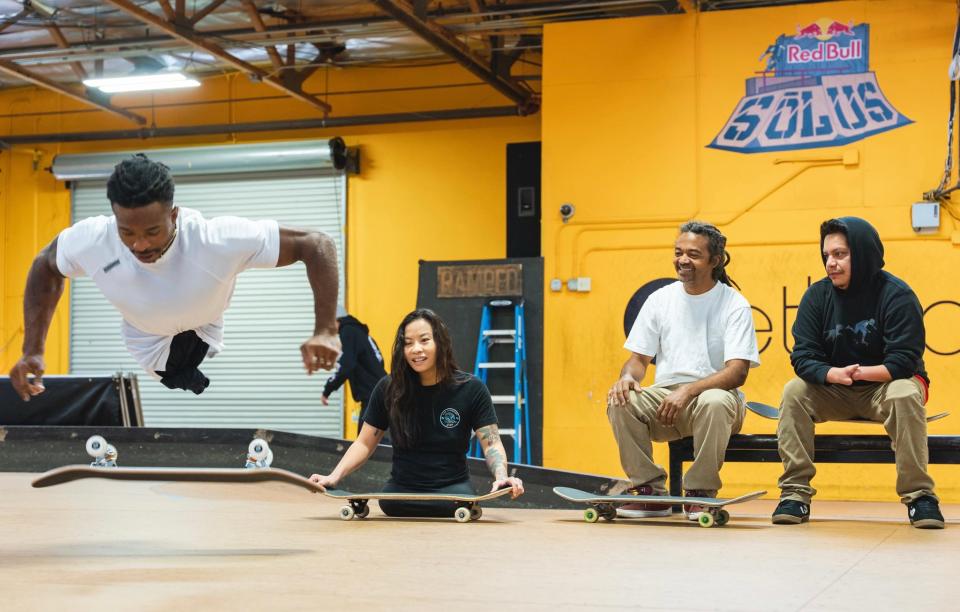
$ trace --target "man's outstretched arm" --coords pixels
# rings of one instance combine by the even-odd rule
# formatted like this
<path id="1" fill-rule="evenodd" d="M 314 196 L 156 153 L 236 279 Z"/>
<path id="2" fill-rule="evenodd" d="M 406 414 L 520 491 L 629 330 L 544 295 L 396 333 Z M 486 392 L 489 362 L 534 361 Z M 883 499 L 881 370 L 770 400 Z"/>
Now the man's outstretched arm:
<path id="1" fill-rule="evenodd" d="M 309 374 L 320 369 L 332 370 L 341 349 L 336 322 L 336 308 L 338 293 L 338 275 L 335 244 L 331 238 L 322 232 L 296 229 L 280 226 L 280 252 L 277 267 L 286 266 L 301 260 L 306 266 L 307 275 L 314 295 L 315 320 L 314 335 L 300 346 L 304 365 Z"/>
<path id="2" fill-rule="evenodd" d="M 56 264 L 57 242 L 56 238 L 35 257 L 28 274 L 24 299 L 24 339 L 21 357 L 10 371 L 11 382 L 18 395 L 25 401 L 29 401 L 30 397 L 43 392 L 42 376 L 45 370 L 44 353 L 46 337 L 57 305 L 63 292 L 65 278 L 60 272 Z M 31 381 L 28 377 L 29 373 L 36 377 Z"/>

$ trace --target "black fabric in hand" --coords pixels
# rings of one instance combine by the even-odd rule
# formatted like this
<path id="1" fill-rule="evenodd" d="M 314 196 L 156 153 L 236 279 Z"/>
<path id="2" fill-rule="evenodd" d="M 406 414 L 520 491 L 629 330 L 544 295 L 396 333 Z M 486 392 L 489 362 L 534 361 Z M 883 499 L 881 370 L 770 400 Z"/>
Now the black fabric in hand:
<path id="1" fill-rule="evenodd" d="M 209 380 L 197 367 L 205 358 L 209 349 L 209 345 L 201 339 L 193 330 L 178 333 L 172 340 L 166 367 L 163 371 L 158 370 L 157 374 L 161 376 L 161 383 L 171 389 L 179 389 L 188 390 L 199 395 L 209 386 Z"/>

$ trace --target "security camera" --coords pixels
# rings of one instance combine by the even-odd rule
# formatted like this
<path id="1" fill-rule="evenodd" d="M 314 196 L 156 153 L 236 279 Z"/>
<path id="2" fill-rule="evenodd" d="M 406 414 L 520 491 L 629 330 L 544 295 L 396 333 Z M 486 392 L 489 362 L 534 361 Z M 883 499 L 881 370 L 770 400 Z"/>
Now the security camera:
<path id="1" fill-rule="evenodd" d="M 573 216 L 575 212 L 575 206 L 569 203 L 563 203 L 560 208 L 560 212 L 563 222 L 565 223 Z"/>

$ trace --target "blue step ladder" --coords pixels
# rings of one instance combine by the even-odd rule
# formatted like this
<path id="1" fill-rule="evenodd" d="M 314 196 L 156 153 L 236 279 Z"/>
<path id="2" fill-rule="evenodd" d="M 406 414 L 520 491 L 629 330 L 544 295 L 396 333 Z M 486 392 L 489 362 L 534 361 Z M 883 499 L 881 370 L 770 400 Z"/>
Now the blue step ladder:
<path id="1" fill-rule="evenodd" d="M 524 316 L 524 303 L 522 299 L 493 299 L 483 305 L 477 348 L 474 373 L 489 388 L 488 377 L 492 371 L 513 370 L 513 395 L 492 395 L 493 405 L 513 405 L 513 427 L 499 429 L 501 435 L 511 437 L 513 441 L 513 449 L 512 462 L 531 464 L 531 451 L 528 400 L 528 384 L 526 364 L 526 346 Z M 499 329 L 492 329 L 492 309 L 509 307 L 513 308 L 513 328 Z M 490 360 L 491 349 L 498 344 L 513 344 L 513 361 L 494 362 Z M 477 457 L 483 456 L 479 441 L 474 439 L 471 444 L 470 456 Z"/>

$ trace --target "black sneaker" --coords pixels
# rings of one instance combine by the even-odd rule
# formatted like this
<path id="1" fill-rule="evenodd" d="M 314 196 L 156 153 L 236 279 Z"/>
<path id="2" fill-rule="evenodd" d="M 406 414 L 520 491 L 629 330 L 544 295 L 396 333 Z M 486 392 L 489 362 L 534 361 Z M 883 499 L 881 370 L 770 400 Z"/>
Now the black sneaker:
<path id="1" fill-rule="evenodd" d="M 908 515 L 911 525 L 918 528 L 929 529 L 944 529 L 944 519 L 940 511 L 938 502 L 933 496 L 925 495 L 907 504 L 908 510 Z"/>
<path id="2" fill-rule="evenodd" d="M 809 521 L 810 509 L 809 504 L 790 499 L 785 499 L 780 501 L 772 516 L 772 522 L 775 524 L 797 524 Z"/>

